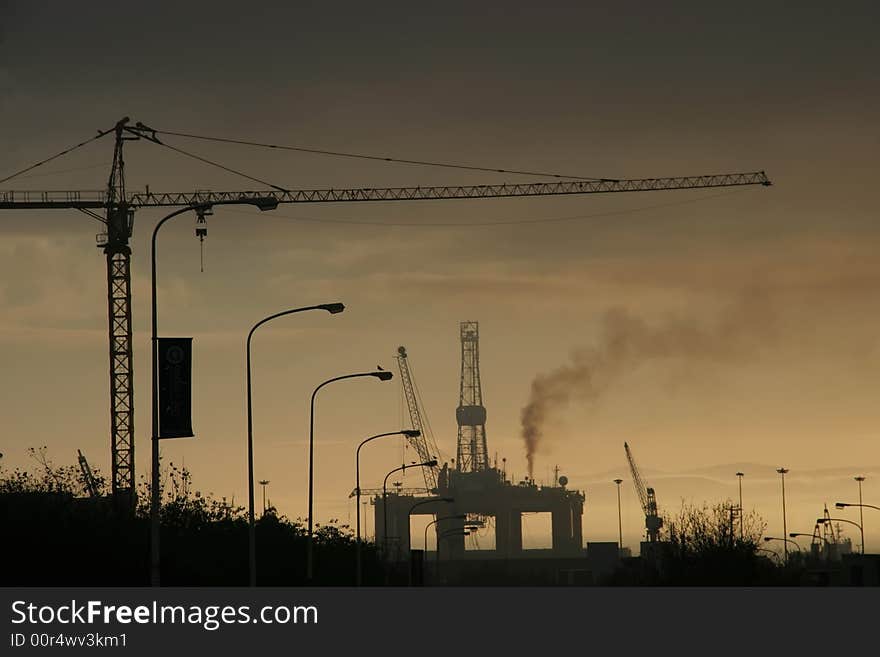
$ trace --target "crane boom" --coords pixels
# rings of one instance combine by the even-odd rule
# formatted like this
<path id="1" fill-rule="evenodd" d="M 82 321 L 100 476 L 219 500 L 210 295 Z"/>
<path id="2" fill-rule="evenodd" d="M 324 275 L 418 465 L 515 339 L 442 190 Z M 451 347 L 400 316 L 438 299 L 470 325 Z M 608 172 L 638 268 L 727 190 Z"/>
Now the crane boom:
<path id="1" fill-rule="evenodd" d="M 758 185 L 770 186 L 771 182 L 764 172 L 754 172 L 639 179 L 515 183 L 373 188 L 340 188 L 291 190 L 168 192 L 134 192 L 126 201 L 130 209 L 153 207 L 165 207 L 215 203 L 223 201 L 249 199 L 271 199 L 279 203 L 374 202 L 457 199 L 470 199 L 656 191 Z M 0 209 L 89 209 L 106 208 L 114 202 L 105 191 L 0 191 Z"/>
<path id="2" fill-rule="evenodd" d="M 420 437 L 408 437 L 409 442 L 417 452 L 422 463 L 438 459 L 439 452 L 431 437 L 426 434 L 411 372 L 408 363 L 408 357 L 405 347 L 400 346 L 396 357 L 401 376 L 402 385 L 408 408 L 413 429 L 420 431 Z M 433 493 L 437 488 L 437 480 L 438 470 L 437 466 L 431 467 L 421 467 L 424 476 L 427 493 Z"/>
<path id="3" fill-rule="evenodd" d="M 641 478 L 640 473 L 636 465 L 628 444 L 625 442 L 624 446 L 633 479 L 634 486 L 638 495 L 642 509 L 647 515 L 648 509 L 648 501 L 646 487 Z"/>
<path id="4" fill-rule="evenodd" d="M 205 205 L 231 200 L 268 199 L 278 203 L 327 203 L 470 199 L 655 191 L 761 185 L 768 187 L 771 183 L 764 171 L 691 176 L 613 180 L 605 179 L 546 182 L 373 188 L 345 188 L 247 191 L 149 192 L 127 193 L 125 185 L 123 147 L 126 141 L 143 139 L 157 143 L 156 131 L 139 122 L 131 126 L 129 117 L 123 117 L 109 130 L 99 131 L 98 137 L 115 132 L 114 156 L 107 187 L 103 190 L 0 191 L 0 210 L 76 209 L 104 222 L 107 232 L 98 236 L 98 246 L 106 255 L 107 267 L 111 419 L 112 494 L 116 499 L 132 509 L 135 501 L 133 360 L 132 337 L 130 248 L 129 241 L 133 233 L 134 211 L 139 208 Z M 104 210 L 104 217 L 99 215 L 95 210 Z"/>

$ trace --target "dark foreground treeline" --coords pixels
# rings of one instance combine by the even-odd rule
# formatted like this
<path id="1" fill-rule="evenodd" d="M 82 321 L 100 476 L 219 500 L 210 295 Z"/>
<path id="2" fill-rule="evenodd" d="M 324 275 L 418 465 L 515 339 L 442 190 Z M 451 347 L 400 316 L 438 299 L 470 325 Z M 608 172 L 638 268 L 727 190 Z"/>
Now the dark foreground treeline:
<path id="1" fill-rule="evenodd" d="M 110 497 L 83 498 L 84 481 L 76 466 L 55 468 L 48 466 L 36 474 L 21 470 L 0 472 L 0 537 L 3 547 L 0 563 L 0 586 L 145 586 L 150 584 L 149 484 L 142 483 L 135 511 L 118 508 Z M 248 526 L 246 510 L 191 490 L 189 473 L 172 467 L 164 473 L 161 544 L 161 583 L 170 586 L 246 586 L 248 582 Z M 297 586 L 306 584 L 307 529 L 301 521 L 292 521 L 269 510 L 255 521 L 259 585 Z M 314 537 L 314 585 L 353 585 L 355 581 L 355 543 L 350 528 L 332 523 L 316 525 Z M 363 547 L 364 584 L 384 584 L 385 576 L 372 543 Z M 99 474 L 95 479 L 100 493 L 106 486 Z"/>
<path id="2" fill-rule="evenodd" d="M 0 586 L 145 586 L 150 584 L 149 482 L 142 481 L 135 508 L 121 509 L 109 496 L 83 497 L 88 484 L 77 466 L 54 468 L 44 460 L 36 474 L 21 470 L 0 470 L 0 540 L 3 546 L 0 568 Z M 582 580 L 570 578 L 567 583 L 616 585 L 717 586 L 812 585 L 821 584 L 808 564 L 792 560 L 784 567 L 777 556 L 761 547 L 765 524 L 754 512 L 744 517 L 742 526 L 730 515 L 730 503 L 709 507 L 686 507 L 664 527 L 663 542 L 642 558 L 625 559 L 616 570 Z M 161 557 L 161 583 L 166 586 L 246 586 L 248 582 L 248 527 L 246 510 L 192 490 L 190 473 L 171 464 L 163 470 Z M 302 520 L 291 520 L 270 509 L 255 522 L 259 586 L 306 586 L 307 531 Z M 322 586 L 352 586 L 355 581 L 355 540 L 349 527 L 333 523 L 317 525 L 314 538 L 314 578 L 310 584 Z M 533 575 L 499 564 L 474 571 L 474 563 L 448 567 L 440 580 L 426 563 L 425 583 L 456 585 L 549 585 L 566 583 L 556 574 Z M 394 570 L 384 569 L 373 544 L 363 545 L 364 585 L 407 585 L 409 574 L 404 564 Z M 102 494 L 107 485 L 98 472 L 91 483 L 93 489 Z"/>

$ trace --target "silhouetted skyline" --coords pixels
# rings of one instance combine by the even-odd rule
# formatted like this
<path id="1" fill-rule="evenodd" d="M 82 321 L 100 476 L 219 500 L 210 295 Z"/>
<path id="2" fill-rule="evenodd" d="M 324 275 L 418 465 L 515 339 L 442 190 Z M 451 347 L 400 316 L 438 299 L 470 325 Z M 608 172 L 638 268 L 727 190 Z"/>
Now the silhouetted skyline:
<path id="1" fill-rule="evenodd" d="M 204 274 L 191 219 L 162 231 L 160 293 L 162 334 L 194 336 L 193 439 L 163 442 L 165 460 L 188 465 L 199 489 L 245 501 L 244 337 L 254 320 L 287 307 L 341 300 L 349 310 L 334 322 L 307 316 L 268 328 L 254 343 L 255 475 L 272 481 L 270 498 L 288 516 L 305 516 L 309 392 L 327 377 L 380 365 L 393 370 L 396 346 L 406 345 L 443 456 L 454 455 L 459 371 L 458 321 L 479 320 L 488 447 L 517 479 L 527 472 L 520 420 L 534 377 L 552 372 L 601 342 L 603 318 L 620 309 L 654 329 L 685 318 L 703 331 L 715 328 L 745 295 L 761 299 L 761 342 L 746 340 L 725 358 L 656 358 L 620 373 L 595 403 L 577 399 L 554 414 L 534 463 L 539 480 L 558 463 L 574 489 L 587 489 L 584 537 L 616 537 L 616 507 L 590 503 L 616 494 L 613 482 L 598 493 L 588 473 L 604 471 L 623 477 L 625 535 L 640 527 L 621 445 L 629 439 L 646 471 L 681 473 L 716 464 L 750 462 L 790 468 L 789 527 L 811 528 L 823 490 L 857 490 L 850 478 L 880 459 L 877 437 L 880 369 L 876 203 L 873 192 L 879 142 L 875 4 L 801 4 L 796 11 L 760 4 L 729 9 L 693 3 L 662 7 L 464 5 L 325 8 L 212 3 L 212 12 L 171 4 L 143 7 L 0 2 L 0 177 L 92 135 L 126 115 L 161 129 L 352 152 L 594 176 L 633 177 L 766 170 L 774 187 L 715 192 L 670 192 L 650 195 L 283 207 L 271 213 L 220 207 L 209 221 Z M 30 465 L 25 448 L 44 444 L 57 464 L 73 462 L 77 448 L 109 473 L 105 262 L 92 237 L 102 227 L 76 211 L 19 212 L 0 212 L 0 350 L 7 375 L 1 379 L 4 466 Z M 397 385 L 328 392 L 316 412 L 316 517 L 353 519 L 354 446 L 366 436 L 407 425 Z M 346 160 L 168 138 L 169 142 L 290 188 L 527 181 L 531 178 Z M 142 209 L 133 236 L 137 475 L 147 475 L 149 460 L 149 231 L 162 214 Z M 175 191 L 253 189 L 256 184 L 141 142 L 127 145 L 128 188 Z M 0 186 L 4 189 L 102 189 L 113 153 L 104 141 Z M 364 486 L 411 455 L 392 440 L 363 457 Z M 804 491 L 797 477 L 824 467 L 842 467 L 840 481 Z M 776 534 L 782 528 L 770 487 L 759 510 Z M 674 511 L 679 500 L 657 480 L 660 505 Z M 866 471 L 865 500 L 880 499 L 880 484 Z M 543 219 L 564 220 L 488 227 L 467 224 Z M 880 542 L 880 521 L 867 524 L 867 544 Z M 745 472 L 745 506 L 754 505 L 751 474 Z M 679 494 L 700 496 L 701 486 L 681 484 Z"/>

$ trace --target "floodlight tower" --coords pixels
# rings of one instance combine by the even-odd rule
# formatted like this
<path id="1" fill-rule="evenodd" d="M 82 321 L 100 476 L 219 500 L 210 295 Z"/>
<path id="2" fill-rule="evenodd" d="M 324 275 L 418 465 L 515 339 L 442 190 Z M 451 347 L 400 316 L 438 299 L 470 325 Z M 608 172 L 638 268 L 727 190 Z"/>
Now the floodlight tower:
<path id="1" fill-rule="evenodd" d="M 482 399 L 479 366 L 479 337 L 478 322 L 466 321 L 460 323 L 461 347 L 461 365 L 460 404 L 456 411 L 457 422 L 459 426 L 456 461 L 457 469 L 461 472 L 477 472 L 489 468 L 485 426 L 486 410 L 482 403 Z"/>

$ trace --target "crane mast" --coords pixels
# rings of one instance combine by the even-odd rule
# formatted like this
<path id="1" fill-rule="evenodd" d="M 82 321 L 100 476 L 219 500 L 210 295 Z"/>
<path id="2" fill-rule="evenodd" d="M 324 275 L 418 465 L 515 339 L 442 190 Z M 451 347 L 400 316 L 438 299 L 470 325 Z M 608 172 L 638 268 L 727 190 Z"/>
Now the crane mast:
<path id="1" fill-rule="evenodd" d="M 399 346 L 397 360 L 404 394 L 409 412 L 412 428 L 420 432 L 420 437 L 407 437 L 411 445 L 418 452 L 420 462 L 426 462 L 433 459 L 437 459 L 439 453 L 436 445 L 433 441 L 433 437 L 427 436 L 423 422 L 412 374 L 408 364 L 408 355 L 404 346 Z M 426 492 L 433 493 L 437 490 L 437 467 L 425 467 L 421 468 L 425 482 Z"/>
<path id="2" fill-rule="evenodd" d="M 278 203 L 329 203 L 469 199 L 657 191 L 758 185 L 769 186 L 771 182 L 763 171 L 755 172 L 638 179 L 599 179 L 549 182 L 373 188 L 336 188 L 320 189 L 157 193 L 149 192 L 128 194 L 125 185 L 123 146 L 126 141 L 144 139 L 159 144 L 156 131 L 139 122 L 133 125 L 126 116 L 110 130 L 99 131 L 98 137 L 115 133 L 114 155 L 106 191 L 69 190 L 63 191 L 0 191 L 0 210 L 76 209 L 104 222 L 107 231 L 98 236 L 98 245 L 106 256 L 107 269 L 112 493 L 125 507 L 133 508 L 135 501 L 134 422 L 130 240 L 132 236 L 135 210 L 140 208 L 186 206 L 249 199 L 270 199 Z M 478 341 L 467 339 L 462 329 L 462 401 L 459 407 L 458 467 L 471 472 L 487 468 L 484 415 L 479 388 Z"/>
<path id="3" fill-rule="evenodd" d="M 657 507 L 655 492 L 652 487 L 647 487 L 643 481 L 628 444 L 626 441 L 624 445 L 627 458 L 633 478 L 633 482 L 645 516 L 645 524 L 648 542 L 655 543 L 659 541 L 659 531 L 663 524 L 662 518 L 659 517 Z"/>

